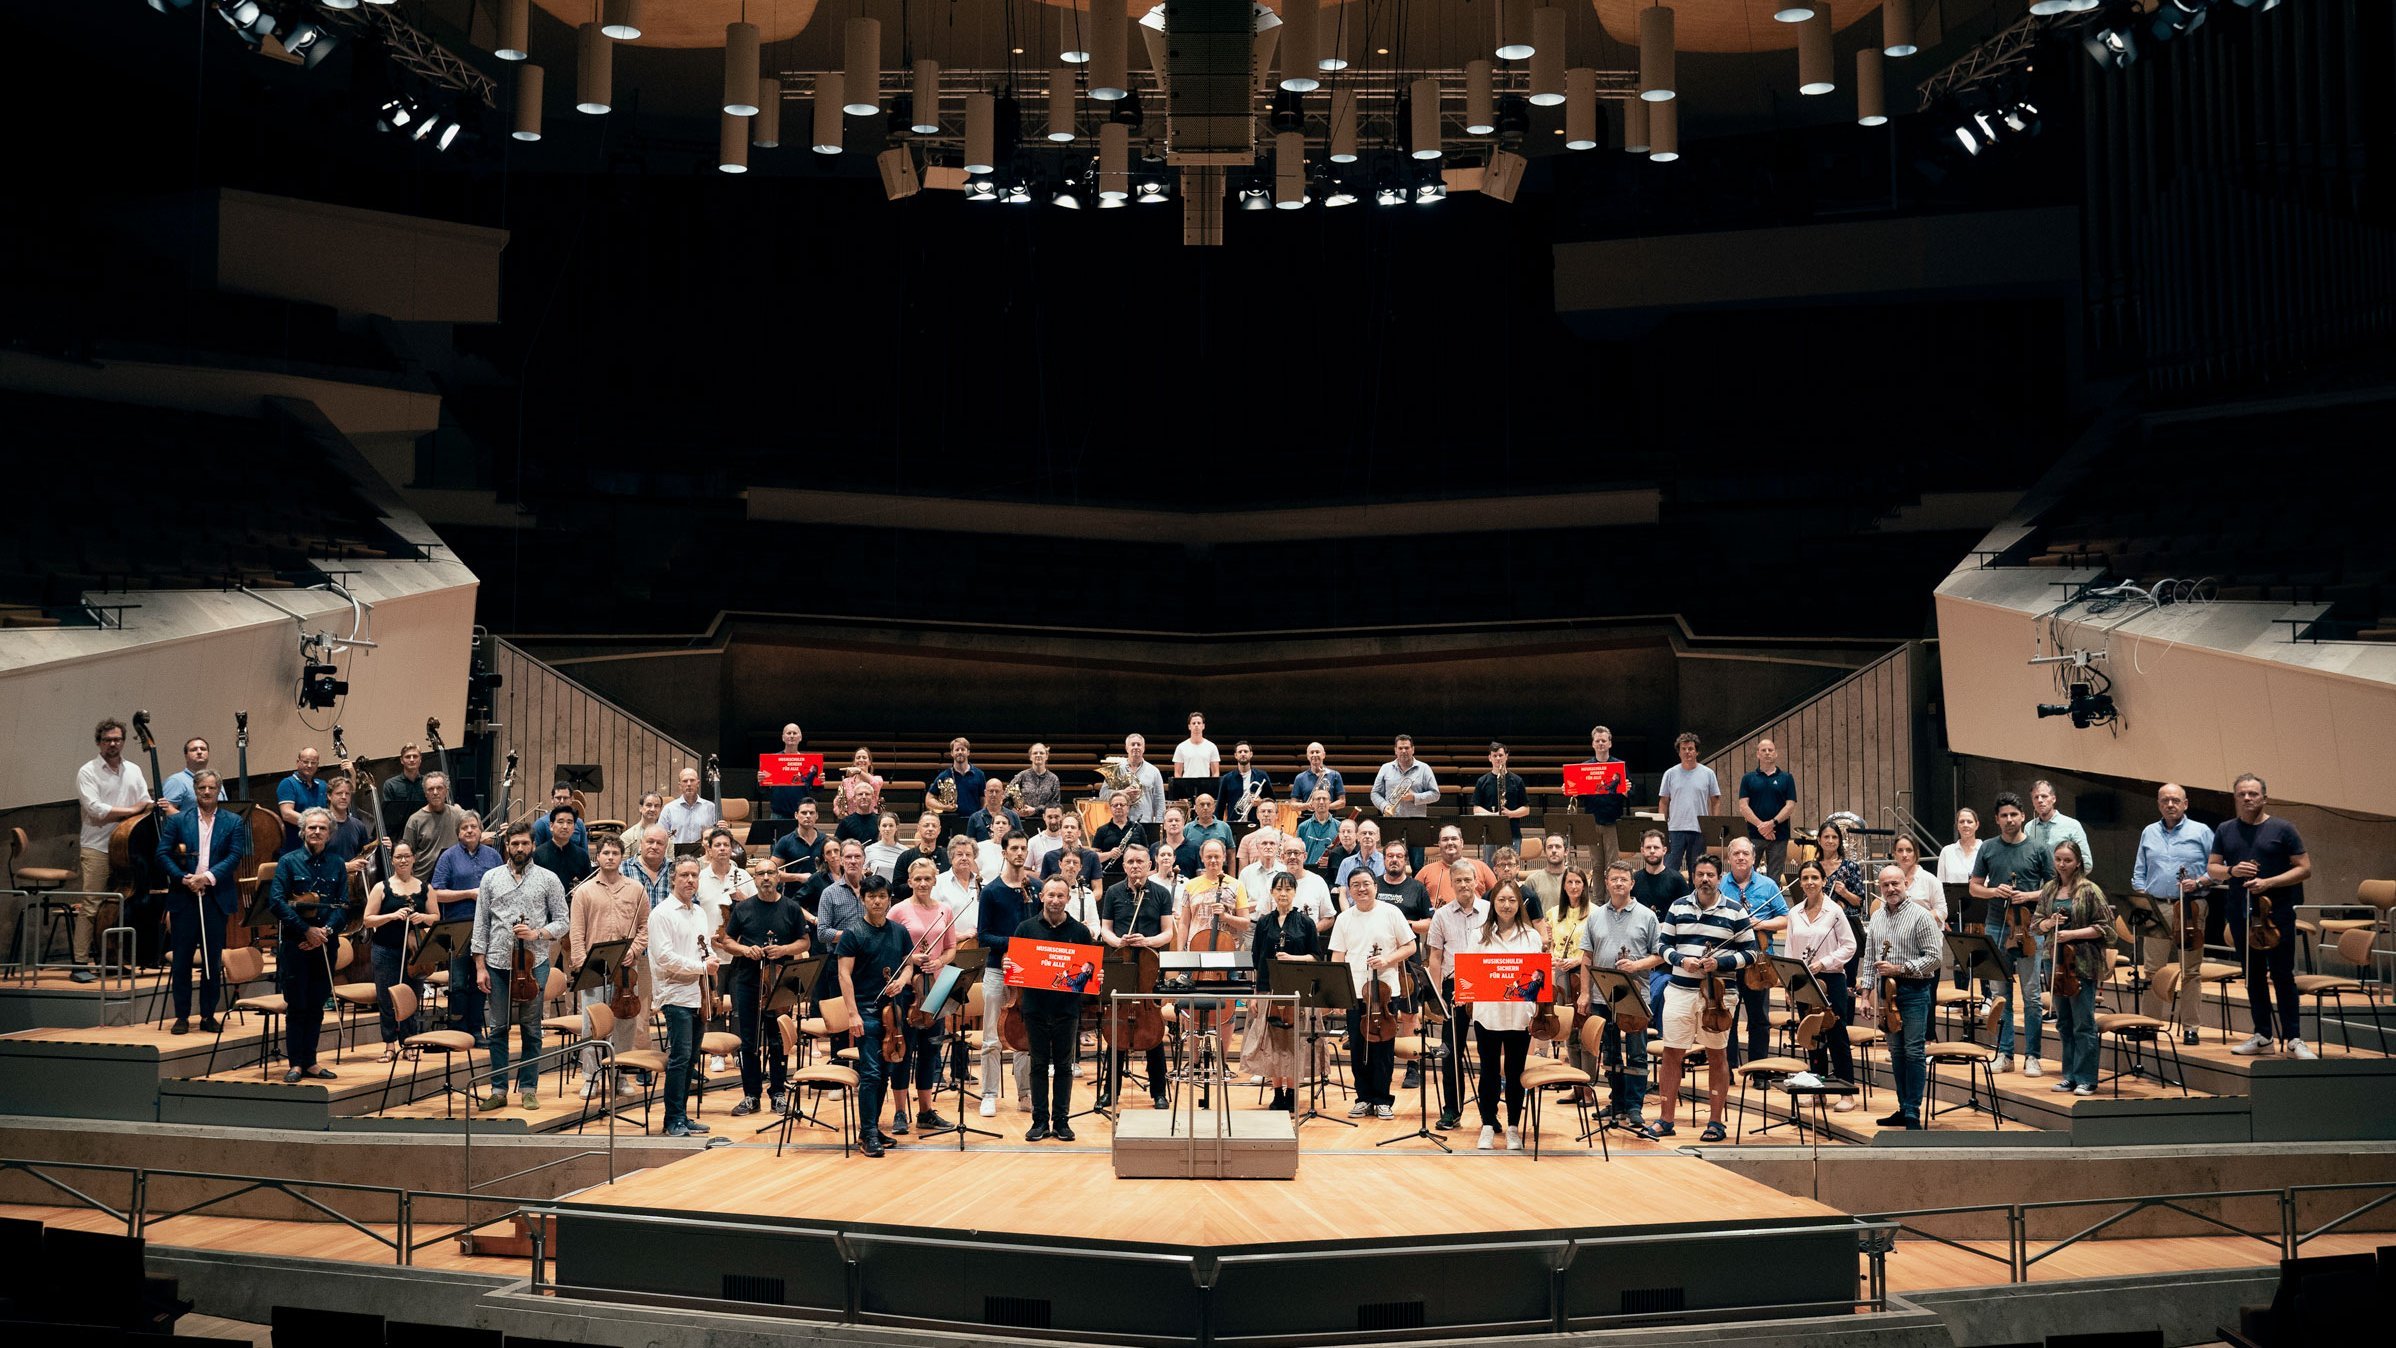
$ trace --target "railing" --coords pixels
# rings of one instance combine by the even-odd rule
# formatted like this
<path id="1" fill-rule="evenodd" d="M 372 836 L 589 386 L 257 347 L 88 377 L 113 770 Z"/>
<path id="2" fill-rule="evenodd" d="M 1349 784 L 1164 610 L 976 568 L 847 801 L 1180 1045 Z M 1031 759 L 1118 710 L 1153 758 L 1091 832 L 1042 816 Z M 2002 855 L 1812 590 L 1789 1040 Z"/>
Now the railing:
<path id="1" fill-rule="evenodd" d="M 123 1223 L 128 1237 L 148 1237 L 156 1227 L 256 1192 L 277 1192 L 391 1251 L 395 1265 L 412 1266 L 414 1252 L 526 1212 L 529 1205 L 548 1200 L 487 1194 L 147 1167 L 132 1167 L 80 1162 L 0 1159 L 0 1173 L 22 1173 L 75 1200 L 75 1205 L 97 1211 Z M 158 1180 L 229 1184 L 229 1190 L 160 1214 L 148 1211 L 150 1185 Z M 312 1195 L 321 1193 L 384 1196 L 392 1201 L 393 1221 L 387 1235 Z M 416 1208 L 422 1202 L 447 1202 L 462 1205 L 509 1205 L 497 1214 L 439 1226 L 420 1237 Z M 69 1171 L 123 1177 L 130 1197 L 121 1209 L 50 1172 Z M 559 1161 L 600 1154 L 586 1151 Z"/>
<path id="2" fill-rule="evenodd" d="M 474 1116 L 477 1112 L 474 1091 L 478 1075 L 496 1078 L 500 1073 L 491 1067 L 486 1056 L 479 1074 L 470 1074 L 466 1080 L 466 1106 L 462 1114 L 464 1143 L 463 1170 L 470 1191 L 583 1157 L 605 1154 L 609 1184 L 616 1180 L 616 1126 L 619 1110 L 612 1103 L 604 1111 L 607 1121 L 607 1151 L 583 1151 L 476 1184 L 472 1179 L 472 1144 Z M 512 1074 L 525 1065 L 535 1067 L 537 1083 L 539 1064 L 593 1048 L 601 1056 L 600 1073 L 614 1074 L 614 1046 L 606 1039 L 578 1039 L 573 1042 L 532 1056 L 528 1059 L 512 1058 L 506 1070 Z M 580 1119 L 587 1122 L 589 1106 L 586 1101 Z M 502 1029 L 514 1030 L 513 1024 Z"/>
<path id="3" fill-rule="evenodd" d="M 1781 832 L 1784 838 L 1792 828 L 1809 833 L 1830 813 L 1849 809 L 1868 822 L 1884 819 L 1890 805 L 1913 798 L 1914 787 L 1916 642 L 1895 647 L 1704 755 L 1723 785 L 1725 811 L 1736 811 L 1740 778 L 1753 764 L 1757 740 L 1774 739 L 1782 764 L 1797 783 L 1798 809 Z"/>
<path id="4" fill-rule="evenodd" d="M 677 770 L 700 765 L 701 754 L 616 703 L 505 639 L 495 641 L 495 669 L 503 678 L 494 695 L 493 719 L 508 728 L 504 733 L 527 765 L 582 763 L 596 765 L 602 772 L 606 791 L 592 794 L 588 813 L 597 818 L 634 819 L 642 792 L 656 789 L 671 797 Z M 727 784 L 737 786 L 742 776 L 727 770 Z"/>
<path id="5" fill-rule="evenodd" d="M 2256 1241 L 2274 1250 L 2274 1259 L 2294 1258 L 2306 1244 L 2396 1200 L 2396 1181 L 2367 1181 L 2130 1197 L 2076 1199 L 1918 1209 L 1859 1215 L 1861 1221 L 1891 1224 L 1897 1230 L 2007 1267 L 2007 1283 L 2028 1283 L 2033 1266 L 2141 1212 L 2153 1209 L 2170 1211 L 2225 1232 Z M 2003 1254 L 1916 1225 L 1924 1219 L 1979 1213 L 2004 1213 L 2007 1231 Z M 2190 1203 L 2231 1199 L 2271 1199 L 2277 1207 L 2278 1228 L 2268 1235 L 2191 1208 Z M 2069 1235 L 2041 1244 L 2029 1235 L 2030 1219 L 2038 1213 L 2106 1206 L 2114 1210 Z M 2303 1228 L 2300 1206 L 2305 1196 L 2375 1190 L 2378 1195 L 2308 1230 Z"/>

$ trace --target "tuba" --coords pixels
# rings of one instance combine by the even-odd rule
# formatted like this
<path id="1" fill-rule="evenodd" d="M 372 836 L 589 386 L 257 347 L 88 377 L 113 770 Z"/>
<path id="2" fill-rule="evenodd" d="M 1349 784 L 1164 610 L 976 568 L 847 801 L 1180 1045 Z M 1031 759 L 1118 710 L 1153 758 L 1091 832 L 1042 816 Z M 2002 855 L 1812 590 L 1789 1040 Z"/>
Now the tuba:
<path id="1" fill-rule="evenodd" d="M 954 812 L 958 806 L 955 778 L 951 776 L 940 780 L 936 793 L 940 810 L 944 812 Z"/>

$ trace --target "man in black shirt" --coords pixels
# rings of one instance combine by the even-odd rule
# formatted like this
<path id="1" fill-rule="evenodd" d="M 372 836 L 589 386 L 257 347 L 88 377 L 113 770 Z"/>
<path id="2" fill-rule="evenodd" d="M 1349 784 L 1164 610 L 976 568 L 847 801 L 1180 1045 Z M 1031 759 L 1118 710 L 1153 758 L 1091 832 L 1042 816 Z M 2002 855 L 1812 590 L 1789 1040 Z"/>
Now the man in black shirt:
<path id="1" fill-rule="evenodd" d="M 939 872 L 947 872 L 949 861 L 946 850 L 941 844 L 941 827 L 939 815 L 927 813 L 918 820 L 914 843 L 900 853 L 894 864 L 892 880 L 903 883 L 915 859 L 922 858 L 931 859 Z"/>
<path id="2" fill-rule="evenodd" d="M 548 817 L 547 836 L 534 851 L 532 863 L 552 873 L 569 895 L 594 870 L 585 845 L 575 840 L 575 828 L 580 821 L 572 804 L 553 805 Z"/>
<path id="3" fill-rule="evenodd" d="M 1052 1136 L 1063 1141 L 1076 1140 L 1069 1123 L 1072 1079 L 1070 1069 L 1076 1055 L 1079 1020 L 1084 997 L 1080 992 L 1029 988 L 1020 989 L 1020 1007 L 1030 1041 L 1032 1123 L 1024 1139 L 1036 1142 Z M 1015 929 L 1013 938 L 1087 945 L 1098 941 L 1083 923 L 1067 915 L 1068 889 L 1062 877 L 1052 877 L 1040 888 L 1041 909 Z"/>
<path id="4" fill-rule="evenodd" d="M 1169 947 L 1172 939 L 1165 926 L 1173 903 L 1168 889 L 1148 879 L 1151 859 L 1144 846 L 1128 848 L 1123 857 L 1124 878 L 1106 889 L 1101 901 L 1101 941 L 1111 949 L 1142 947 L 1161 950 Z M 1161 1043 L 1147 1050 L 1145 1067 L 1153 1103 L 1159 1110 L 1167 1107 L 1164 1048 Z M 1123 1052 L 1110 1048 L 1107 1070 L 1099 1088 L 1099 1109 L 1111 1105 L 1124 1073 Z"/>
<path id="5" fill-rule="evenodd" d="M 870 845 L 878 841 L 881 815 L 878 811 L 868 809 L 842 815 L 834 831 L 834 838 L 839 841 L 855 840 L 862 845 Z"/>
<path id="6" fill-rule="evenodd" d="M 1491 771 L 1480 776 L 1475 783 L 1470 801 L 1471 812 L 1475 815 L 1498 815 L 1507 818 L 1513 843 L 1519 849 L 1523 834 L 1523 821 L 1529 813 L 1527 788 L 1522 777 L 1508 769 L 1509 752 L 1502 742 L 1492 741 L 1487 750 Z"/>
<path id="7" fill-rule="evenodd" d="M 1660 920 L 1678 898 L 1691 892 L 1691 883 L 1683 873 L 1665 865 L 1670 841 L 1662 830 L 1650 829 L 1643 834 L 1640 850 L 1641 867 L 1633 876 L 1633 898 L 1655 913 Z"/>
<path id="8" fill-rule="evenodd" d="M 1422 882 L 1412 872 L 1409 846 L 1402 840 L 1388 842 L 1383 849 L 1384 870 L 1375 880 L 1377 902 L 1393 906 L 1406 921 L 1418 950 L 1422 949 L 1426 940 L 1435 906 Z M 1421 1059 L 1409 1058 L 1400 1089 L 1412 1090 L 1421 1084 Z"/>
<path id="9" fill-rule="evenodd" d="M 1148 836 L 1145 827 L 1129 819 L 1129 792 L 1115 791 L 1109 798 L 1109 821 L 1099 826 L 1093 840 L 1100 862 L 1102 883 L 1111 886 L 1127 878 L 1124 858 L 1128 848 L 1147 853 Z"/>
<path id="10" fill-rule="evenodd" d="M 796 886 L 812 878 L 824 864 L 827 838 L 818 827 L 818 807 L 813 800 L 804 800 L 796 808 L 797 827 L 774 842 L 772 854 L 781 876 L 786 893 L 793 892 Z"/>
<path id="11" fill-rule="evenodd" d="M 968 819 L 968 831 L 976 841 L 992 841 L 994 822 L 1002 817 L 1006 822 L 1008 834 L 1022 832 L 1021 819 L 1004 805 L 1005 784 L 995 779 L 987 779 L 984 785 L 980 807 Z"/>
<path id="12" fill-rule="evenodd" d="M 767 886 L 756 897 L 741 899 L 732 906 L 725 921 L 724 942 L 734 957 L 727 969 L 726 984 L 732 1000 L 734 1027 L 742 1042 L 740 1062 L 744 1099 L 731 1111 L 736 1117 L 753 1113 L 759 1108 L 760 1085 L 770 1077 L 770 1103 L 777 1114 L 784 1109 L 788 1062 L 780 1048 L 779 1035 L 768 1038 L 762 1012 L 766 976 L 778 976 L 785 961 L 805 956 L 811 945 L 811 932 L 800 903 L 783 897 L 779 886 Z"/>
<path id="13" fill-rule="evenodd" d="M 2264 780 L 2251 773 L 2241 775 L 2232 783 L 2236 817 L 2217 826 L 2207 868 L 2210 878 L 2231 887 L 2225 923 L 2246 975 L 2253 1026 L 2252 1036 L 2231 1050 L 2241 1056 L 2268 1056 L 2275 1052 L 2272 992 L 2277 992 L 2277 1051 L 2303 1061 L 2317 1056 L 2302 1038 L 2299 1016 L 2301 1005 L 2295 981 L 2296 907 L 2304 902 L 2303 883 L 2312 873 L 2306 845 L 2292 825 L 2267 813 Z M 2266 897 L 2273 907 L 2268 921 L 2278 927 L 2281 940 L 2269 951 L 2250 949 L 2247 934 L 2251 905 Z"/>
<path id="14" fill-rule="evenodd" d="M 868 1158 L 879 1158 L 890 1141 L 878 1128 L 886 1085 L 886 1069 L 881 1057 L 883 996 L 886 985 L 905 969 L 914 944 L 904 928 L 888 920 L 890 897 L 887 882 L 877 875 L 867 876 L 862 897 L 862 917 L 841 933 L 836 964 L 841 993 L 851 1008 L 859 1078 L 860 1152 Z"/>

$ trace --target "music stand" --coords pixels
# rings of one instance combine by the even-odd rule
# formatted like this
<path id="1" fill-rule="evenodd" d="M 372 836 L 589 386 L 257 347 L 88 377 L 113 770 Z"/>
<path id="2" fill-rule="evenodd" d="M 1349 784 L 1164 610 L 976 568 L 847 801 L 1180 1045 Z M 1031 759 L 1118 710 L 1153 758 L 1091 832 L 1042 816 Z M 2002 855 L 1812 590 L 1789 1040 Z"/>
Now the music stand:
<path id="1" fill-rule="evenodd" d="M 971 1126 L 965 1104 L 967 1093 L 963 1078 L 969 1056 L 963 1023 L 971 987 L 980 985 L 988 963 L 989 949 L 976 944 L 958 946 L 951 955 L 951 967 L 959 972 L 955 987 L 944 1009 L 948 1019 L 945 1065 L 949 1081 L 935 1088 L 935 1097 L 953 1085 L 957 1093 L 956 1118 L 945 1128 L 926 1131 L 916 1136 L 926 1140 L 953 1132 L 958 1136 L 958 1151 L 963 1152 L 968 1134 L 999 1140 L 1000 1133 Z M 998 1007 L 985 1007 L 984 1034 L 998 1036 Z M 992 1082 L 993 1089 L 999 1089 L 1002 1083 Z"/>
<path id="2" fill-rule="evenodd" d="M 1644 817 L 1626 816 L 1614 824 L 1618 852 L 1631 857 L 1638 857 L 1645 832 L 1658 826 L 1657 822 Z"/>
<path id="3" fill-rule="evenodd" d="M 1110 1036 L 1102 1032 L 1098 1058 L 1099 1085 L 1090 1108 L 1075 1112 L 1070 1118 L 1099 1113 L 1112 1121 L 1119 1119 L 1120 1107 L 1109 1102 L 1113 1100 L 1122 1070 L 1118 1065 L 1127 1060 L 1131 1050 L 1107 1042 Z M 1101 959 L 1101 986 L 1109 991 L 1136 988 L 1139 966 L 1137 950 L 1154 948 L 1125 946 L 1106 950 Z M 1103 1000 L 1100 1007 L 1100 1021 L 1103 1029 L 1108 1012 Z"/>
<path id="4" fill-rule="evenodd" d="M 405 965 L 405 974 L 409 980 L 420 980 L 435 971 L 447 968 L 456 956 L 470 951 L 473 923 L 469 918 L 437 922 L 429 927 L 419 929 L 414 947 Z"/>
<path id="5" fill-rule="evenodd" d="M 1566 837 L 1569 848 L 1575 851 L 1586 847 L 1594 855 L 1599 843 L 1599 824 L 1588 814 L 1576 812 L 1548 812 L 1541 816 L 1543 835 L 1561 834 Z"/>
<path id="6" fill-rule="evenodd" d="M 2011 979 L 2013 961 L 1995 939 L 1984 932 L 1948 932 L 1944 936 L 1949 969 L 1964 971 L 1968 980 L 1976 977 L 2002 986 Z M 1976 1042 L 1974 1033 L 1979 1021 L 1966 1017 L 1965 1039 Z M 2026 1009 L 2026 1014 L 2034 1016 L 2040 1013 L 2035 1002 Z"/>
<path id="7" fill-rule="evenodd" d="M 1405 840 L 1411 854 L 1418 855 L 1426 849 L 1436 847 L 1438 833 L 1443 824 L 1460 821 L 1452 820 L 1436 820 L 1428 817 L 1385 815 L 1379 820 L 1383 845 L 1394 840 Z"/>
<path id="8" fill-rule="evenodd" d="M 1993 901 L 1974 898 L 1971 894 L 1969 884 L 1965 882 L 1942 882 L 1950 926 L 1954 928 L 1969 926 L 1986 926 L 1986 906 Z M 1973 905 L 1981 905 L 1976 910 Z"/>
<path id="9" fill-rule="evenodd" d="M 1355 1005 L 1352 970 L 1344 963 L 1273 960 L 1266 965 L 1269 993 L 1297 995 L 1297 1014 L 1303 1015 L 1310 1011 L 1344 1014 Z M 1316 1045 L 1329 1036 L 1318 1019 L 1300 1037 L 1307 1042 L 1306 1069 L 1308 1084 L 1308 1104 L 1304 1112 L 1293 1116 L 1293 1129 L 1318 1118 L 1354 1128 L 1353 1121 L 1320 1112 L 1324 1075 L 1315 1071 Z"/>
<path id="10" fill-rule="evenodd" d="M 1734 815 L 1706 815 L 1700 817 L 1698 830 L 1702 840 L 1710 840 L 1713 844 L 1726 848 L 1733 837 L 1745 837 L 1749 826 L 1743 816 Z"/>
<path id="11" fill-rule="evenodd" d="M 673 858 L 677 860 L 686 857 L 703 857 L 704 847 L 703 842 L 677 842 L 671 844 Z"/>
<path id="12" fill-rule="evenodd" d="M 779 1040 L 765 1040 L 763 1028 L 773 1017 L 786 1012 L 794 1016 L 826 961 L 824 956 L 808 956 L 795 959 L 768 961 L 760 968 L 760 982 L 754 1030 L 755 1039 L 767 1053 L 782 1053 Z M 786 1085 L 783 1111 L 774 1120 L 753 1130 L 755 1135 L 782 1126 L 784 1116 L 798 1117 L 828 1127 L 823 1121 L 796 1108 L 799 1091 L 796 1085 Z"/>
<path id="13" fill-rule="evenodd" d="M 1467 815 L 1454 819 L 1438 821 L 1443 827 L 1451 824 L 1459 827 L 1465 846 L 1489 849 L 1512 846 L 1514 842 L 1513 826 L 1518 822 L 1501 815 Z"/>
<path id="14" fill-rule="evenodd" d="M 1609 968 L 1585 967 L 1582 974 L 1588 979 L 1593 1015 L 1601 1016 L 1616 1028 L 1626 1071 L 1630 1041 L 1627 1033 L 1619 1028 L 1624 1015 L 1653 1016 L 1647 997 L 1647 974 L 1631 975 Z M 1612 1130 L 1630 1131 L 1634 1125 L 1643 1126 L 1643 1119 L 1626 1119 L 1603 1112 L 1578 1140 L 1585 1142 L 1595 1135 L 1604 1145 L 1603 1133 Z M 1599 1070 L 1605 1071 L 1602 1054 L 1597 1054 Z"/>
<path id="15" fill-rule="evenodd" d="M 571 764 L 561 763 L 555 766 L 554 782 L 562 782 L 571 790 L 589 795 L 604 794 L 603 766 L 596 764 Z"/>

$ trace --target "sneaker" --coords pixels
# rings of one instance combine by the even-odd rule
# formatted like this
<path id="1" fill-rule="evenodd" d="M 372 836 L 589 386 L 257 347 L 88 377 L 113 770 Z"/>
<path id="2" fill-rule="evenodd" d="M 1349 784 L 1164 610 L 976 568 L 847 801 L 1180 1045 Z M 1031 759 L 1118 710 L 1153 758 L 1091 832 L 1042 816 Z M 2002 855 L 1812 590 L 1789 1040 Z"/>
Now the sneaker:
<path id="1" fill-rule="evenodd" d="M 2095 1087 L 2083 1084 L 2073 1087 L 2073 1094 L 2078 1097 L 2089 1097 L 2095 1095 Z"/>
<path id="2" fill-rule="evenodd" d="M 503 1094 L 492 1094 L 484 1097 L 477 1103 L 479 1109 L 486 1112 L 499 1110 L 505 1107 L 507 1103 L 507 1096 Z"/>
<path id="3" fill-rule="evenodd" d="M 1367 1102 L 1360 1099 L 1353 1102 L 1347 1112 L 1348 1117 L 1355 1118 L 1362 1118 L 1371 1112 L 1373 1107 Z"/>
<path id="4" fill-rule="evenodd" d="M 743 1097 L 730 1111 L 731 1117 L 744 1117 L 756 1113 L 761 1105 L 757 1097 Z"/>
<path id="5" fill-rule="evenodd" d="M 2066 1078 L 2058 1081 L 2051 1089 L 2056 1093 L 2068 1093 L 2077 1089 L 2076 1084 Z"/>
<path id="6" fill-rule="evenodd" d="M 1152 1098 L 1152 1107 L 1157 1110 L 1164 1110 L 1169 1108 L 1169 1098 L 1163 1094 L 1154 1094 Z"/>
<path id="7" fill-rule="evenodd" d="M 1510 1126 L 1505 1129 L 1505 1141 L 1506 1149 L 1510 1151 L 1519 1151 L 1524 1149 L 1524 1143 L 1518 1128 Z"/>
<path id="8" fill-rule="evenodd" d="M 998 1105 L 995 1099 L 985 1095 L 980 1102 L 978 1112 L 980 1117 L 987 1118 L 995 1117 L 998 1112 Z"/>
<path id="9" fill-rule="evenodd" d="M 2013 1070 L 2014 1065 L 2012 1055 L 1999 1055 L 1995 1060 L 1991 1069 L 1993 1074 L 2007 1074 Z"/>
<path id="10" fill-rule="evenodd" d="M 1034 1122 L 1024 1135 L 1025 1142 L 1036 1142 L 1049 1139 L 1053 1134 L 1046 1123 Z"/>
<path id="11" fill-rule="evenodd" d="M 1056 1140 L 1067 1142 L 1077 1141 L 1076 1135 L 1068 1125 L 1058 1124 L 1051 1131 L 1051 1137 Z"/>
<path id="12" fill-rule="evenodd" d="M 599 1092 L 600 1082 L 596 1076 L 585 1079 L 581 1089 L 581 1097 L 586 1101 L 596 1098 Z"/>
<path id="13" fill-rule="evenodd" d="M 712 1130 L 709 1126 L 699 1122 L 685 1119 L 684 1126 L 691 1134 L 702 1135 L 708 1134 Z"/>
<path id="14" fill-rule="evenodd" d="M 686 1124 L 675 1122 L 667 1125 L 662 1132 L 664 1136 L 672 1138 L 685 1138 L 693 1135 Z"/>
<path id="15" fill-rule="evenodd" d="M 172 1023 L 169 1029 L 170 1035 L 183 1035 L 189 1033 L 190 1027 L 188 1018 L 179 1018 Z"/>
<path id="16" fill-rule="evenodd" d="M 892 1135 L 904 1135 L 910 1132 L 910 1117 L 908 1113 L 902 1110 L 895 1115 L 891 1126 L 888 1132 Z"/>
<path id="17" fill-rule="evenodd" d="M 1379 1105 L 1374 1107 L 1374 1117 L 1379 1120 L 1389 1120 L 1394 1119 L 1394 1108 L 1390 1105 Z"/>
<path id="18" fill-rule="evenodd" d="M 1476 1149 L 1485 1151 L 1494 1149 L 1496 1136 L 1496 1128 L 1491 1125 L 1484 1125 L 1480 1128 L 1476 1145 Z"/>
<path id="19" fill-rule="evenodd" d="M 922 1111 L 915 1116 L 915 1127 L 924 1132 L 939 1132 L 952 1130 L 955 1126 L 935 1111 Z"/>
<path id="20" fill-rule="evenodd" d="M 1461 1122 L 1458 1113 L 1442 1110 L 1434 1126 L 1438 1131 L 1451 1131 L 1457 1128 Z"/>
<path id="21" fill-rule="evenodd" d="M 2042 1060 L 2035 1056 L 2025 1056 L 2023 1063 L 2023 1073 L 2026 1077 L 2037 1078 L 2043 1075 Z"/>
<path id="22" fill-rule="evenodd" d="M 2200 1043 L 2200 1033 L 2195 1027 L 2184 1029 L 2182 1039 L 2184 1045 L 2193 1047 Z"/>
<path id="23" fill-rule="evenodd" d="M 1422 1079 L 1422 1075 L 1419 1061 L 1411 1061 L 1406 1069 L 1400 1088 L 1406 1090 L 1414 1090 L 1420 1087 Z"/>
<path id="24" fill-rule="evenodd" d="M 1833 1112 L 1840 1113 L 1855 1112 L 1859 1107 L 1859 1102 L 1855 1096 L 1848 1096 L 1840 1098 L 1832 1107 Z"/>
<path id="25" fill-rule="evenodd" d="M 2317 1061 L 2319 1055 L 2302 1039 L 2290 1040 L 2285 1050 L 2286 1055 L 2299 1061 Z"/>
<path id="26" fill-rule="evenodd" d="M 1983 997 L 1975 1014 L 1975 1019 L 1985 1020 L 1994 1010 L 1995 1004 L 1992 998 Z"/>
<path id="27" fill-rule="evenodd" d="M 870 1134 L 860 1140 L 859 1151 L 863 1157 L 877 1159 L 883 1156 L 884 1150 L 877 1137 Z"/>
<path id="28" fill-rule="evenodd" d="M 777 1115 L 786 1112 L 788 1098 L 786 1093 L 781 1091 L 773 1091 L 768 1094 L 768 1105 L 771 1111 Z"/>
<path id="29" fill-rule="evenodd" d="M 2050 1024 L 2055 1023 L 2056 1017 L 2053 1009 L 2043 1009 L 2040 1018 L 2041 1024 Z"/>
<path id="30" fill-rule="evenodd" d="M 726 1061 L 721 1055 L 709 1057 L 708 1071 L 712 1074 L 720 1074 L 726 1071 Z"/>
<path id="31" fill-rule="evenodd" d="M 2274 1056 L 2276 1050 L 2272 1040 L 2262 1035 L 2256 1033 L 2229 1050 L 2236 1056 Z"/>
<path id="32" fill-rule="evenodd" d="M 88 984 L 98 981 L 98 975 L 91 969 L 87 967 L 78 967 L 71 976 L 72 981 L 79 984 Z"/>

